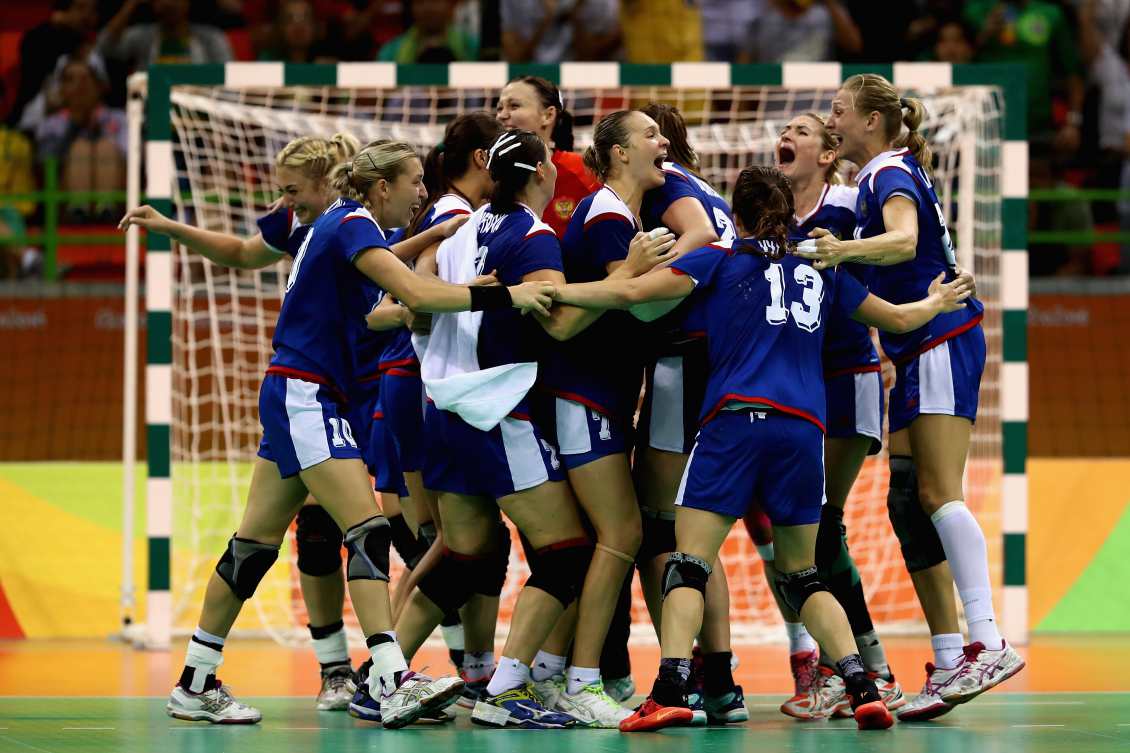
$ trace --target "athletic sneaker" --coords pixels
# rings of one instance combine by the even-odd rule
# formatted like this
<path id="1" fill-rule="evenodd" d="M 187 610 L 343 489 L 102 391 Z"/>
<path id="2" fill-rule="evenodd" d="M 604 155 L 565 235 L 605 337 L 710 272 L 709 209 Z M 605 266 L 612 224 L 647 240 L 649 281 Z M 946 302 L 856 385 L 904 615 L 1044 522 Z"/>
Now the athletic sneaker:
<path id="1" fill-rule="evenodd" d="M 845 681 L 846 694 L 850 701 L 853 716 L 859 730 L 868 730 L 889 729 L 893 724 L 893 719 L 884 702 L 873 680 L 864 673 Z"/>
<path id="2" fill-rule="evenodd" d="M 807 693 L 792 697 L 782 704 L 780 708 L 781 712 L 798 719 L 806 720 L 828 719 L 842 710 L 850 710 L 850 702 L 846 694 L 843 679 L 832 669 L 823 665 L 818 665 L 816 676 Z"/>
<path id="3" fill-rule="evenodd" d="M 576 694 L 562 693 L 554 709 L 564 712 L 577 719 L 580 726 L 595 728 L 603 728 L 618 729 L 620 722 L 631 715 L 631 711 L 621 706 L 606 691 L 602 681 L 589 684 Z"/>
<path id="4" fill-rule="evenodd" d="M 444 709 L 455 702 L 464 687 L 463 681 L 455 677 L 443 677 L 435 679 L 425 675 L 409 671 L 403 673 L 397 686 L 389 695 L 383 695 L 380 701 L 381 724 L 386 728 L 393 729 L 405 726 L 424 716 Z"/>
<path id="5" fill-rule="evenodd" d="M 941 699 L 947 703 L 956 704 L 965 703 L 1016 674 L 1025 666 L 1024 659 L 1004 640 L 999 650 L 988 649 L 980 641 L 964 647 L 964 659 L 956 675 L 949 684 L 940 691 Z"/>
<path id="6" fill-rule="evenodd" d="M 880 697 L 883 701 L 886 708 L 892 711 L 903 707 L 907 701 L 899 684 L 893 677 L 889 680 L 874 672 L 868 672 L 868 678 L 874 682 Z M 853 712 L 850 706 L 837 708 L 834 714 L 834 718 L 853 718 Z"/>
<path id="7" fill-rule="evenodd" d="M 790 654 L 790 666 L 792 675 L 794 679 L 794 697 L 806 695 L 817 677 L 817 668 L 819 664 L 819 654 L 817 650 L 803 651 Z"/>
<path id="8" fill-rule="evenodd" d="M 719 696 L 704 696 L 704 702 L 705 710 L 710 724 L 728 724 L 745 722 L 749 720 L 749 712 L 745 705 L 743 691 L 740 685 L 735 685 L 732 691 Z"/>
<path id="9" fill-rule="evenodd" d="M 316 700 L 316 709 L 321 710 L 347 710 L 357 690 L 353 680 L 353 670 L 348 666 L 341 666 L 322 673 L 322 684 Z"/>
<path id="10" fill-rule="evenodd" d="M 696 690 L 688 690 L 687 697 L 687 707 L 692 711 L 692 718 L 690 726 L 699 727 L 708 725 L 708 716 L 705 709 L 704 696 L 700 689 Z"/>
<path id="11" fill-rule="evenodd" d="M 478 700 L 471 715 L 471 721 L 477 724 L 499 728 L 514 727 L 526 729 L 560 729 L 578 726 L 578 720 L 568 714 L 546 708 L 530 683 L 493 696 L 485 695 Z"/>
<path id="12" fill-rule="evenodd" d="M 543 707 L 547 709 L 556 709 L 561 696 L 565 693 L 566 687 L 566 682 L 563 675 L 555 675 L 545 680 L 531 682 L 532 687 Z"/>
<path id="13" fill-rule="evenodd" d="M 628 717 L 621 722 L 619 727 L 622 732 L 647 731 L 652 731 L 670 727 L 687 726 L 692 724 L 692 714 L 690 709 L 686 707 L 669 707 L 661 706 L 649 697 Z"/>
<path id="14" fill-rule="evenodd" d="M 949 669 L 936 667 L 932 662 L 925 665 L 927 677 L 924 686 L 918 695 L 897 711 L 898 720 L 907 722 L 930 720 L 941 716 L 952 710 L 954 705 L 942 699 L 941 692 L 951 683 L 960 671 L 964 662 L 957 667 Z"/>
<path id="15" fill-rule="evenodd" d="M 192 721 L 207 721 L 214 724 L 256 724 L 263 718 L 260 711 L 237 701 L 227 687 L 217 680 L 216 687 L 200 693 L 191 693 L 178 685 L 172 690 L 166 709 L 168 715 L 175 718 Z"/>
<path id="16" fill-rule="evenodd" d="M 466 680 L 466 675 L 461 672 L 459 676 L 464 679 L 465 685 L 457 704 L 461 707 L 468 710 L 473 710 L 476 703 L 480 698 L 486 695 L 486 689 L 489 682 L 489 677 L 474 681 L 470 681 Z"/>
<path id="17" fill-rule="evenodd" d="M 636 686 L 631 675 L 625 677 L 612 679 L 608 680 L 604 682 L 605 690 L 611 698 L 619 703 L 625 702 L 631 699 L 635 694 L 636 690 Z"/>

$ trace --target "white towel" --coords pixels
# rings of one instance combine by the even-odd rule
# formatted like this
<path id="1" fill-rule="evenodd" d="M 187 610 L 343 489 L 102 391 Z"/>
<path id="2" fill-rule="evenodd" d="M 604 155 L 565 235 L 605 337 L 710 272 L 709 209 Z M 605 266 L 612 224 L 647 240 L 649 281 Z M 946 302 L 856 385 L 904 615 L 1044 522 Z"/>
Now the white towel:
<path id="1" fill-rule="evenodd" d="M 478 365 L 477 350 L 482 311 L 433 314 L 431 333 L 423 345 L 425 349 L 421 357 L 421 375 L 428 396 L 439 409 L 455 412 L 470 425 L 483 431 L 490 431 L 515 408 L 533 386 L 537 375 L 537 362 L 510 364 L 483 369 Z M 441 243 L 437 253 L 438 276 L 449 283 L 466 284 L 478 275 L 478 226 L 489 205 L 474 212 L 469 220 L 452 236 Z"/>

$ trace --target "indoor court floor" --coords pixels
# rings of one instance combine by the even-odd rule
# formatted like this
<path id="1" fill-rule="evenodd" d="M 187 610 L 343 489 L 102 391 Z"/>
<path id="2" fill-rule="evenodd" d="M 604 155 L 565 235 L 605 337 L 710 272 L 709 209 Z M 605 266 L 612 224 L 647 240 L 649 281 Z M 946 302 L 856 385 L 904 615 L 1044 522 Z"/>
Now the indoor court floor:
<path id="1" fill-rule="evenodd" d="M 232 641 L 219 676 L 243 699 L 261 707 L 265 721 L 252 727 L 229 727 L 177 721 L 164 715 L 164 697 L 180 672 L 181 647 L 171 652 L 139 652 L 111 642 L 27 641 L 0 643 L 0 752 L 179 753 L 267 753 L 379 750 L 383 753 L 519 753 L 579 753 L 590 750 L 611 753 L 734 753 L 749 751 L 940 753 L 1107 753 L 1130 750 L 1130 642 L 1123 636 L 1079 638 L 1039 637 L 1021 650 L 1029 666 L 1005 685 L 931 723 L 897 724 L 888 732 L 858 732 L 851 721 L 799 723 L 776 711 L 789 686 L 784 646 L 736 647 L 741 663 L 734 677 L 745 689 L 752 720 L 743 726 L 626 735 L 613 730 L 503 731 L 473 727 L 462 711 L 454 724 L 438 727 L 417 726 L 391 733 L 338 712 L 317 712 L 312 705 L 318 681 L 311 651 L 287 649 L 265 641 Z M 927 656 L 923 639 L 889 639 L 888 656 L 906 691 L 917 692 Z M 659 656 L 655 647 L 632 647 L 636 680 L 641 693 L 647 691 Z M 425 648 L 413 665 L 439 673 L 449 668 L 443 649 Z"/>

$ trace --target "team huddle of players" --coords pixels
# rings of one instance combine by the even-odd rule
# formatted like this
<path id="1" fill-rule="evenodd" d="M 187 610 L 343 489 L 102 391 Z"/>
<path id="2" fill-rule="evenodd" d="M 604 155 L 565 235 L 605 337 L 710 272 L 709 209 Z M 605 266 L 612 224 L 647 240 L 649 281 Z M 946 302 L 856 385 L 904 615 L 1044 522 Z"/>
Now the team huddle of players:
<path id="1" fill-rule="evenodd" d="M 504 87 L 495 112 L 457 116 L 423 162 L 406 143 L 307 136 L 281 149 L 274 164 L 282 198 L 247 239 L 173 222 L 147 206 L 131 211 L 121 222 L 163 233 L 221 265 L 254 270 L 293 258 L 259 403 L 263 433 L 243 519 L 215 568 L 168 714 L 217 723 L 255 723 L 262 717 L 215 679 L 226 637 L 241 608 L 275 560 L 288 528 L 297 516 L 297 563 L 323 680 L 317 708 L 341 709 L 389 728 L 452 720 L 446 708 L 458 702 L 483 726 L 532 728 L 607 727 L 630 731 L 747 721 L 748 711 L 732 675 L 727 582 L 717 554 L 734 521 L 742 518 L 755 542 L 788 631 L 795 693 L 780 710 L 801 720 L 852 716 L 863 730 L 937 717 L 1015 674 L 1025 665 L 995 624 L 983 533 L 963 501 L 962 479 L 986 352 L 974 279 L 958 267 L 931 177 L 921 101 L 901 96 L 885 78 L 867 73 L 845 80 L 827 117 L 799 114 L 782 127 L 774 165 L 742 169 L 728 203 L 703 178 L 680 111 L 663 103 L 600 118 L 583 158 L 573 152 L 572 119 L 552 82 L 525 75 Z M 908 700 L 890 672 L 845 540 L 843 506 L 866 456 L 880 450 L 884 408 L 889 418 L 890 518 L 932 633 L 933 660 L 921 693 Z M 637 568 L 663 656 L 654 686 L 635 711 L 621 705 L 634 695 L 626 644 L 633 570 Z M 503 514 L 517 529 L 531 571 L 516 601 L 502 654 L 494 659 L 494 632 L 511 549 Z M 409 669 L 412 656 L 439 625 L 459 676 L 433 678 Z M 371 657 L 355 672 L 351 665 L 342 618 L 343 572 Z M 871 326 L 897 372 L 886 401 Z M 389 560 L 393 545 L 409 568 L 390 595 Z M 854 187 L 839 182 L 841 159 L 860 167 Z M 970 640 L 960 632 L 954 586 L 963 602 Z"/>

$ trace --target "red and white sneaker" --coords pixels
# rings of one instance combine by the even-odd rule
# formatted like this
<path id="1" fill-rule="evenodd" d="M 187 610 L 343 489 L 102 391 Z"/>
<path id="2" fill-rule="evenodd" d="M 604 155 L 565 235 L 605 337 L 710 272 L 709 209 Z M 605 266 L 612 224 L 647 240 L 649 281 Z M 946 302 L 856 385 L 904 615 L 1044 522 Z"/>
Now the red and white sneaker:
<path id="1" fill-rule="evenodd" d="M 659 705 L 649 696 L 643 704 L 619 724 L 619 729 L 624 732 L 647 731 L 652 731 L 671 727 L 688 726 L 692 723 L 693 715 L 690 709 L 686 707 L 668 707 Z"/>
<path id="2" fill-rule="evenodd" d="M 996 650 L 988 649 L 979 641 L 963 648 L 965 657 L 956 676 L 940 692 L 942 700 L 953 705 L 967 702 L 1016 674 L 1025 667 L 1024 659 L 1003 639 L 1001 648 Z"/>
<path id="3" fill-rule="evenodd" d="M 900 721 L 924 721 L 940 717 L 953 709 L 954 705 L 944 700 L 941 694 L 960 672 L 964 661 L 956 667 L 949 669 L 936 667 L 932 662 L 925 665 L 927 676 L 924 686 L 918 695 L 909 701 L 898 710 L 897 716 Z"/>
<path id="4" fill-rule="evenodd" d="M 838 714 L 841 710 L 846 711 L 845 716 L 851 717 L 850 702 L 846 694 L 843 679 L 828 667 L 821 665 L 817 668 L 816 677 L 806 694 L 792 697 L 780 706 L 781 713 L 802 720 L 826 719 Z"/>
<path id="5" fill-rule="evenodd" d="M 794 682 L 794 697 L 806 695 L 817 677 L 817 668 L 819 664 L 819 654 L 817 650 L 803 651 L 790 654 L 790 667 Z"/>

